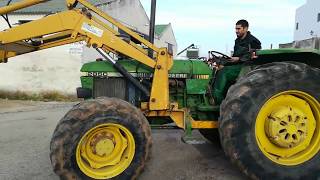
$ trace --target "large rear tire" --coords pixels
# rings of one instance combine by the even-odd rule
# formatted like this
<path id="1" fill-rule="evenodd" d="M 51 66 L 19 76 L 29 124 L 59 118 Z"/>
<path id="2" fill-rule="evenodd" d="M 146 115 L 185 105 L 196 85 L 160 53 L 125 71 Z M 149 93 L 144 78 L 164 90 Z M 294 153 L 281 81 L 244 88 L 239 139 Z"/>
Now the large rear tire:
<path id="1" fill-rule="evenodd" d="M 242 77 L 238 82 L 229 89 L 227 96 L 221 106 L 221 115 L 219 121 L 220 125 L 221 143 L 226 155 L 247 175 L 253 179 L 315 179 L 320 178 L 320 111 L 320 70 L 301 63 L 289 63 L 273 63 L 264 65 Z"/>
<path id="2" fill-rule="evenodd" d="M 114 98 L 97 98 L 99 99 L 85 101 L 75 106 L 60 120 L 54 132 L 50 145 L 50 158 L 55 173 L 62 179 L 108 179 L 112 178 L 119 179 L 136 179 L 143 169 L 150 153 L 152 141 L 151 140 L 151 131 L 147 120 L 138 109 L 127 102 Z"/>

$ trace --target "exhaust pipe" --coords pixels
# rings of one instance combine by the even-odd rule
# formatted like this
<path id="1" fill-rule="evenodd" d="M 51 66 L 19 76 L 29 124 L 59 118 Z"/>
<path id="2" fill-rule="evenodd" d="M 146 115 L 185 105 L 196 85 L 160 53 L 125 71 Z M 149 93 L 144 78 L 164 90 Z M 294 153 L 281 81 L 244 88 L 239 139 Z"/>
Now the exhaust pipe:
<path id="1" fill-rule="evenodd" d="M 149 34 L 149 42 L 153 44 L 154 44 L 154 40 L 155 28 L 155 24 L 156 8 L 156 0 L 151 0 L 151 12 L 150 17 Z M 151 49 L 149 49 L 148 54 L 149 57 L 152 58 L 153 58 L 153 50 Z"/>

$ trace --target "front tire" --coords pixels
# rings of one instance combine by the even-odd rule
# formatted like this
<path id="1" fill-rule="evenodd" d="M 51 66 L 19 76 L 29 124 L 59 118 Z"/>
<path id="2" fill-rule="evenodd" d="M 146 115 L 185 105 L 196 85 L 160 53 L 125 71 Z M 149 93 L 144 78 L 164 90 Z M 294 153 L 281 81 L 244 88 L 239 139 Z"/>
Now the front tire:
<path id="1" fill-rule="evenodd" d="M 301 63 L 273 63 L 264 65 L 242 77 L 238 82 L 229 89 L 227 96 L 221 106 L 220 127 L 221 143 L 226 155 L 247 175 L 253 179 L 319 179 L 320 165 L 320 83 L 320 70 Z"/>
<path id="2" fill-rule="evenodd" d="M 150 153 L 151 147 L 151 130 L 147 120 L 139 110 L 127 102 L 114 98 L 97 98 L 99 99 L 85 101 L 77 105 L 66 114 L 59 122 L 54 132 L 50 145 L 50 158 L 55 173 L 62 179 L 108 179 L 112 178 L 119 179 L 136 179 L 143 169 Z"/>

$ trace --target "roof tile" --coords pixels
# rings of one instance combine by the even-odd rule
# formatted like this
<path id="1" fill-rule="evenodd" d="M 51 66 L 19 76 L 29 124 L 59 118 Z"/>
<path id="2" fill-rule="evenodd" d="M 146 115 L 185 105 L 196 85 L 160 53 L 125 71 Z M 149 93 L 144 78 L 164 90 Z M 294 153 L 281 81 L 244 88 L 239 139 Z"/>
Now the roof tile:
<path id="1" fill-rule="evenodd" d="M 156 25 L 155 28 L 155 34 L 159 36 L 162 34 L 169 25 L 170 24 L 159 24 L 161 25 Z"/>

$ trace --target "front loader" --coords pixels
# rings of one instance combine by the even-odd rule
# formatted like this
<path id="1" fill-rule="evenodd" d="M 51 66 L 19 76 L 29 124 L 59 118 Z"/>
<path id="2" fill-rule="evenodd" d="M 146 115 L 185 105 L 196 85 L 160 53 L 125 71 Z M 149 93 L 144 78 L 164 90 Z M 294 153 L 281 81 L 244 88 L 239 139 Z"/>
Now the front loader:
<path id="1" fill-rule="evenodd" d="M 96 49 L 105 59 L 85 64 L 82 68 L 81 87 L 77 89 L 78 97 L 86 99 L 73 107 L 59 122 L 53 134 L 50 145 L 50 157 L 54 172 L 62 179 L 136 179 L 143 169 L 151 151 L 151 127 L 174 127 L 184 129 L 186 133 L 184 139 L 188 140 L 191 131 L 197 129 L 207 138 L 212 141 L 220 141 L 227 156 L 251 179 L 315 179 L 320 178 L 320 98 L 320 51 L 287 49 L 283 50 L 262 50 L 257 52 L 258 57 L 242 70 L 240 77 L 231 86 L 225 96 L 224 102 L 220 106 L 212 104 L 212 85 L 215 81 L 216 69 L 203 60 L 172 60 L 172 50 L 165 48 L 158 48 L 89 3 L 85 0 L 66 0 L 67 11 L 54 14 L 0 32 L 0 62 L 7 62 L 11 57 L 84 40 L 88 46 Z M 45 0 L 26 0 L 0 8 L 0 15 L 33 5 L 45 2 Z M 113 29 L 110 24 L 126 33 L 125 37 Z M 128 58 L 113 59 L 110 54 Z M 146 48 L 151 49 L 153 55 L 149 56 Z M 214 64 L 221 57 L 216 56 Z M 81 9 L 76 8 L 81 5 Z"/>

